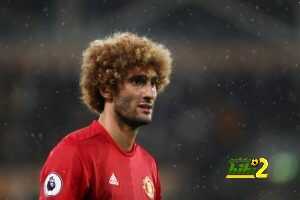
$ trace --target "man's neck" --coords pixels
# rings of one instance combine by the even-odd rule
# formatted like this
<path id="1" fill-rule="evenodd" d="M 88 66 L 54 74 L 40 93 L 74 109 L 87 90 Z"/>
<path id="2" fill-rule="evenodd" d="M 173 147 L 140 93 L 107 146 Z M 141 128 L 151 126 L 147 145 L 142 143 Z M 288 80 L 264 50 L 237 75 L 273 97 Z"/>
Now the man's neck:
<path id="1" fill-rule="evenodd" d="M 116 143 L 123 151 L 128 152 L 132 150 L 138 130 L 133 128 L 129 126 L 118 118 L 118 117 L 113 115 L 113 113 L 109 112 L 103 112 L 100 116 L 98 120 L 99 124 L 100 122 L 108 132 L 112 138 Z"/>

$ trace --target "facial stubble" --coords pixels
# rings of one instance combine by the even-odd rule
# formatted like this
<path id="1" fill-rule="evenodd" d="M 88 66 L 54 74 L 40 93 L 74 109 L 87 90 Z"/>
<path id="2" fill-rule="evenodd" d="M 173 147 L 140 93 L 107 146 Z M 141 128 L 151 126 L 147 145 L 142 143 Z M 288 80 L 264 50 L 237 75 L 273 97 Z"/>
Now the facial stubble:
<path id="1" fill-rule="evenodd" d="M 132 105 L 135 100 L 134 101 L 134 97 L 128 96 L 120 97 L 119 95 L 116 99 L 114 110 L 118 119 L 118 122 L 122 124 L 125 124 L 130 127 L 134 129 L 136 129 L 140 127 L 141 126 L 149 124 L 151 121 L 151 119 L 145 119 L 141 117 L 138 116 L 137 107 L 137 105 Z"/>

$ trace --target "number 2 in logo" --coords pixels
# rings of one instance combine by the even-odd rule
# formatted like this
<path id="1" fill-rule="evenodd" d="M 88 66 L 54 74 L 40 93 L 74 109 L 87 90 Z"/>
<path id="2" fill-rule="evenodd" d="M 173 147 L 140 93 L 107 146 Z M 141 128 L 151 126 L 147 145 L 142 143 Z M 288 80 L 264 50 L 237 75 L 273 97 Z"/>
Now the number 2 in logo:
<path id="1" fill-rule="evenodd" d="M 259 158 L 259 162 L 263 164 L 260 169 L 259 168 L 255 175 L 256 178 L 262 179 L 266 179 L 268 176 L 268 174 L 264 173 L 263 173 L 268 167 L 268 163 L 267 159 L 263 158 Z"/>

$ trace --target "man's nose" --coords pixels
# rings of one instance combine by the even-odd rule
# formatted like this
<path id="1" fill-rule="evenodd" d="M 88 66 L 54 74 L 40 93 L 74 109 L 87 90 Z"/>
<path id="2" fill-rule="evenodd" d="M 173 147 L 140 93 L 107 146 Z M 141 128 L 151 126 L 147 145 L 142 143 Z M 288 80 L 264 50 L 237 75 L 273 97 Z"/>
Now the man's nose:
<path id="1" fill-rule="evenodd" d="M 150 84 L 147 84 L 144 88 L 144 92 L 143 94 L 145 99 L 152 100 L 154 100 L 157 96 L 157 90 L 156 86 L 153 86 L 153 85 L 149 83 Z"/>

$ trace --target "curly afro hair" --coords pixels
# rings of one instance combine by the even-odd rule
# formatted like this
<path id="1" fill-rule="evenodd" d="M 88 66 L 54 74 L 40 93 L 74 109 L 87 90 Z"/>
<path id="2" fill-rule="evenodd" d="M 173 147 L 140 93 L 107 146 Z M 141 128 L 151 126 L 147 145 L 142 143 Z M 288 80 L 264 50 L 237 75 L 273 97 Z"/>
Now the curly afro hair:
<path id="1" fill-rule="evenodd" d="M 83 62 L 81 68 L 80 80 L 81 98 L 91 111 L 98 113 L 98 114 L 102 112 L 104 108 L 105 99 L 100 95 L 100 88 L 102 89 L 107 88 L 114 93 L 116 93 L 118 88 L 118 84 L 122 82 L 126 77 L 128 70 L 135 67 L 145 67 L 150 66 L 154 68 L 158 75 L 159 81 L 157 88 L 159 93 L 170 83 L 170 76 L 172 69 L 172 60 L 170 52 L 163 45 L 156 43 L 145 37 L 140 37 L 132 33 L 126 32 L 124 33 L 117 33 L 102 40 L 96 40 L 90 43 L 89 47 L 83 52 Z"/>

